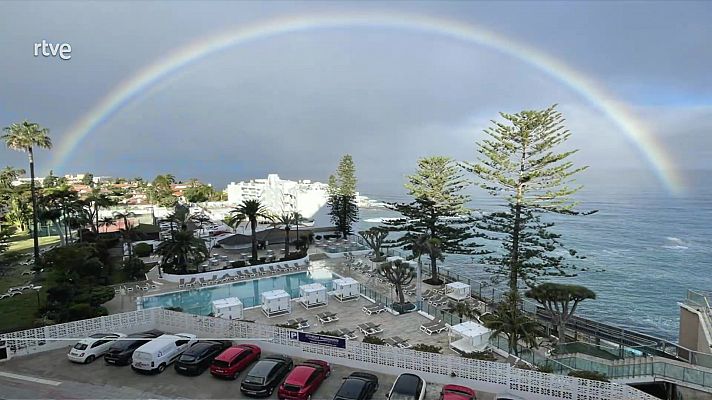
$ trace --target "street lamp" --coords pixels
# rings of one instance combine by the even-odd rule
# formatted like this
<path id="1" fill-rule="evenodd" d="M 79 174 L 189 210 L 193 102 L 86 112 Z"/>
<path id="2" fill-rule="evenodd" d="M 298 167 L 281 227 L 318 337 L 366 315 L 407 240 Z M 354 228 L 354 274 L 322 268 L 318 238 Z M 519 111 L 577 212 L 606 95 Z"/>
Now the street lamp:
<path id="1" fill-rule="evenodd" d="M 33 288 L 36 292 L 37 296 L 37 300 L 38 308 L 40 307 L 40 289 L 42 289 L 42 286 L 33 286 Z"/>

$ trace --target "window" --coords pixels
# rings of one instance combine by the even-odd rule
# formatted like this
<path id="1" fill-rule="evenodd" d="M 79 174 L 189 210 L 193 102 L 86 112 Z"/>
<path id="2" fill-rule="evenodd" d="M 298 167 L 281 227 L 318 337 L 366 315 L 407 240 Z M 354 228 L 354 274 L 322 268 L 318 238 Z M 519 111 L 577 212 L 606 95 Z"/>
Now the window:
<path id="1" fill-rule="evenodd" d="M 98 341 L 97 341 L 91 345 L 91 348 L 95 348 L 109 342 L 108 340 L 100 340 Z"/>
<path id="2" fill-rule="evenodd" d="M 305 384 L 305 386 L 309 386 L 310 385 L 314 382 L 318 375 L 318 370 L 314 370 L 316 371 L 313 371 L 309 378 L 307 380 Z"/>
<path id="3" fill-rule="evenodd" d="M 177 340 L 175 343 L 176 346 L 182 346 L 188 343 L 190 341 L 187 339 L 180 339 L 182 340 Z"/>
<path id="4" fill-rule="evenodd" d="M 247 358 L 251 353 L 251 351 L 247 350 L 249 351 L 244 351 L 239 354 L 238 355 L 235 359 L 234 362 L 239 362 Z"/>

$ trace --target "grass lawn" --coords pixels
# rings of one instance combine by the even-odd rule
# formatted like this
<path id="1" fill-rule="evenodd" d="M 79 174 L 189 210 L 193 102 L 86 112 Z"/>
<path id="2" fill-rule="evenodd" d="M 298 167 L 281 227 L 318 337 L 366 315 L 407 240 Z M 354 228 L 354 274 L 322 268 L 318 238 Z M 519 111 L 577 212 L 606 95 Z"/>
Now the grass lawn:
<path id="1" fill-rule="evenodd" d="M 9 244 L 8 252 L 28 252 L 32 251 L 33 245 L 33 240 L 32 236 L 28 233 L 21 233 L 23 234 L 12 235 L 8 241 L 10 245 Z M 59 236 L 47 236 L 45 237 L 39 237 L 39 241 L 40 247 L 48 246 L 54 244 L 58 243 L 60 239 Z"/>
<path id="2" fill-rule="evenodd" d="M 0 300 L 0 332 L 7 332 L 32 328 L 35 320 L 38 307 L 37 293 L 33 290 L 25 290 L 22 294 Z M 0 281 L 0 293 L 5 293 L 9 288 L 26 284 L 31 280 L 31 276 L 25 275 L 21 275 L 22 271 L 29 270 L 31 267 L 15 265 L 7 270 L 5 274 Z M 46 301 L 46 293 L 44 288 L 40 290 L 40 302 Z"/>

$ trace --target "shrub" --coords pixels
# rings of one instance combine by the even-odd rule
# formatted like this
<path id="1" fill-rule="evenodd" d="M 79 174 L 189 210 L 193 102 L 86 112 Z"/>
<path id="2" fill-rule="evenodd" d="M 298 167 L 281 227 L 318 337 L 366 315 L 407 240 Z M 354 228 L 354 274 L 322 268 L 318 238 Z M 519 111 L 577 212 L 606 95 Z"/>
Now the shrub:
<path id="1" fill-rule="evenodd" d="M 552 373 L 554 372 L 554 368 L 553 365 L 549 364 L 538 364 L 536 365 L 539 372 L 548 373 Z"/>
<path id="2" fill-rule="evenodd" d="M 79 304 L 74 304 L 68 307 L 66 311 L 66 321 L 72 321 L 91 318 L 101 315 L 99 310 L 87 303 L 77 303 Z"/>
<path id="3" fill-rule="evenodd" d="M 122 266 L 125 275 L 128 279 L 133 280 L 139 280 L 145 278 L 145 265 L 143 261 L 138 258 L 129 258 L 124 261 Z"/>
<path id="4" fill-rule="evenodd" d="M 183 312 L 183 308 L 181 307 L 175 307 L 171 306 L 173 307 L 164 307 L 165 310 L 167 310 L 179 312 Z"/>
<path id="5" fill-rule="evenodd" d="M 384 345 L 385 343 L 386 342 L 382 339 L 378 337 L 374 336 L 365 336 L 362 341 L 364 342 L 362 343 L 368 343 L 378 345 Z"/>
<path id="6" fill-rule="evenodd" d="M 153 250 L 152 246 L 146 243 L 139 243 L 134 246 L 134 252 L 137 257 L 149 257 Z"/>
<path id="7" fill-rule="evenodd" d="M 232 267 L 239 268 L 246 267 L 246 262 L 243 260 L 239 260 L 237 261 L 233 261 L 232 263 Z"/>
<path id="8" fill-rule="evenodd" d="M 292 329 L 297 329 L 297 324 L 289 324 L 286 323 L 282 324 L 276 324 L 275 326 L 283 328 Z"/>
<path id="9" fill-rule="evenodd" d="M 431 345 L 420 343 L 412 347 L 412 350 L 441 354 L 442 348 L 443 347 L 432 345 Z"/>
<path id="10" fill-rule="evenodd" d="M 491 352 L 485 351 L 481 352 L 475 352 L 465 353 L 461 356 L 465 358 L 485 361 L 496 361 L 496 358 Z"/>
<path id="11" fill-rule="evenodd" d="M 569 371 L 568 376 L 570 376 L 585 379 L 606 382 L 611 382 L 607 379 L 606 375 L 599 372 L 594 371 L 580 370 Z"/>

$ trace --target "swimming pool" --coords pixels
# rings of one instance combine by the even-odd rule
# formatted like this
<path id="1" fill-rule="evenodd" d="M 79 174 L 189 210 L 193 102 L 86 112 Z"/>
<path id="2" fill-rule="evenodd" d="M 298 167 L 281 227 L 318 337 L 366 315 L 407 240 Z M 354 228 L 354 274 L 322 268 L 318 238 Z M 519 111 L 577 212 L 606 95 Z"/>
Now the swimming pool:
<path id="1" fill-rule="evenodd" d="M 286 291 L 294 298 L 299 297 L 299 286 L 312 283 L 321 283 L 330 291 L 332 287 L 332 280 L 339 277 L 325 268 L 314 268 L 307 271 L 278 276 L 261 278 L 252 280 L 180 291 L 145 297 L 141 300 L 143 308 L 162 307 L 181 307 L 184 312 L 201 315 L 208 315 L 211 311 L 211 304 L 213 300 L 235 297 L 239 297 L 245 308 L 256 306 L 260 304 L 260 293 L 275 289 L 282 289 Z"/>

